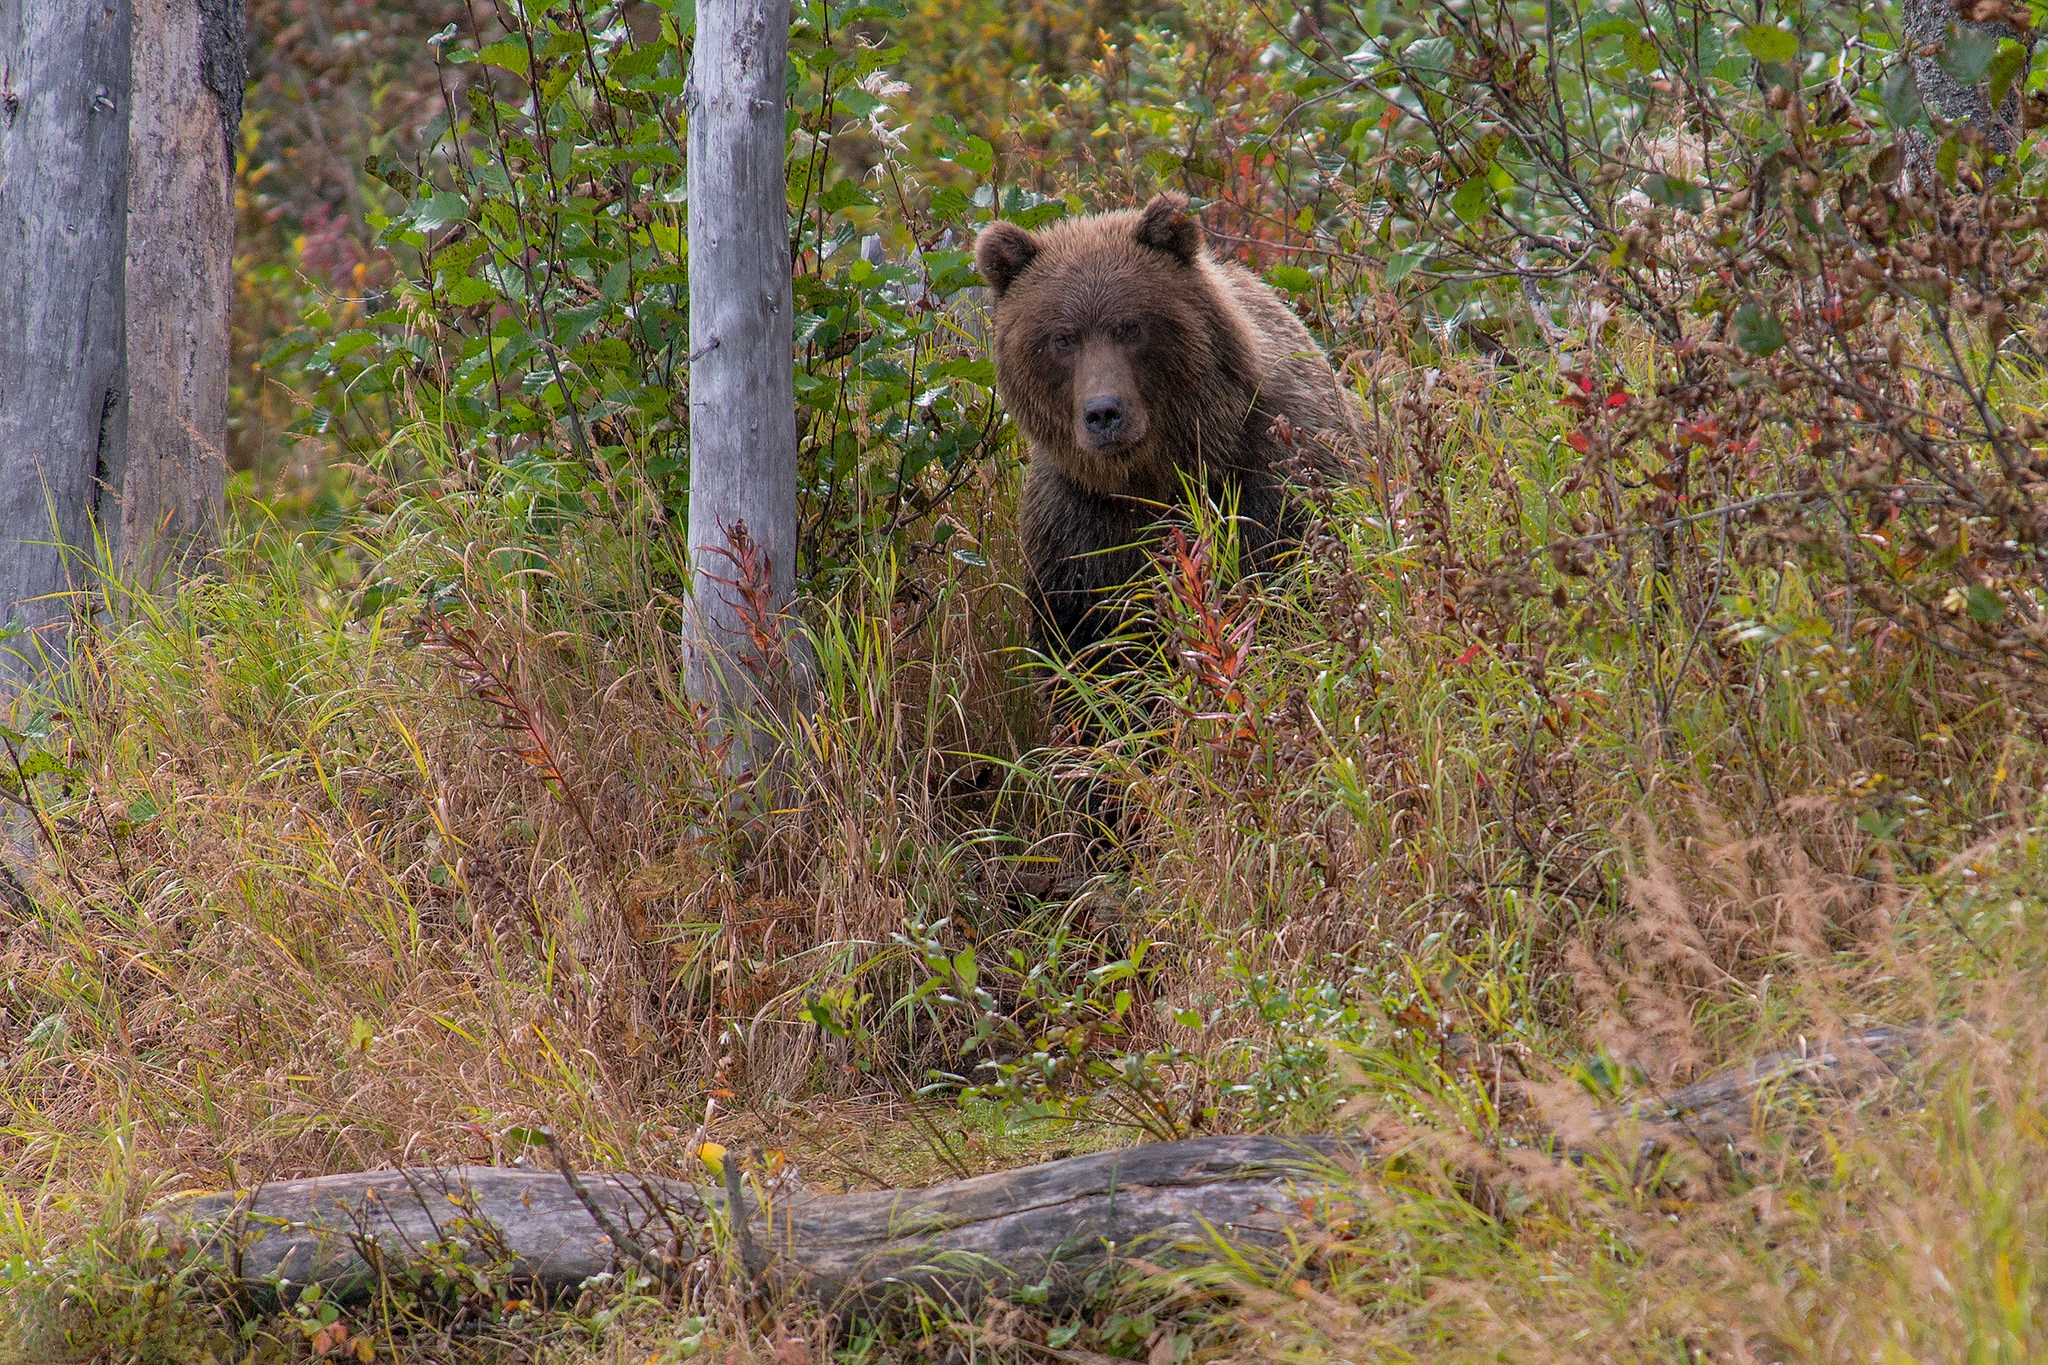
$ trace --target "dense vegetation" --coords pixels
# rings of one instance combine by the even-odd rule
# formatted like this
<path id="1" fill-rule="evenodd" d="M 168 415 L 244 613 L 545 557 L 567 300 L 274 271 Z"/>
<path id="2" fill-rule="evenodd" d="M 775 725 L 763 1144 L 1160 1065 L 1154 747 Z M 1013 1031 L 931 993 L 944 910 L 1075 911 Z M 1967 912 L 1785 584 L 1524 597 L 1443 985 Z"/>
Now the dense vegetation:
<path id="1" fill-rule="evenodd" d="M 564 0 L 498 5 L 263 0 L 247 162 L 235 533 L 213 566 L 167 597 L 108 582 L 101 630 L 6 732 L 12 843 L 35 873 L 8 890 L 1 1075 L 7 1351 L 24 1360 L 1263 1359 L 2028 1360 L 2043 1353 L 2043 997 L 2048 335 L 2040 154 L 1923 107 L 1886 8 L 1559 3 L 1098 6 L 842 2 L 798 7 L 791 113 L 807 629 L 820 684 L 773 781 L 738 780 L 678 683 L 679 521 L 688 491 L 681 106 L 693 7 Z M 546 1126 L 588 1166 L 691 1174 L 707 1141 L 823 1187 L 923 1182 L 1107 1143 L 1217 1131 L 1368 1131 L 1393 1152 L 1293 1255 L 1107 1278 L 1082 1310 L 819 1321 L 748 1297 L 714 1257 L 682 1295 L 629 1276 L 550 1305 L 478 1267 L 347 1306 L 229 1294 L 135 1221 L 166 1193 L 388 1163 L 523 1160 Z M 1090 743 L 1050 722 L 1023 647 L 1011 513 L 1021 455 L 992 392 L 970 237 L 994 215 L 1038 223 L 1167 187 L 1193 195 L 1211 238 L 1294 298 L 1370 414 L 1358 484 L 1312 490 L 1317 531 L 1286 574 L 1241 578 L 1226 510 L 1194 505 L 1152 582 L 1140 677 L 1071 679 L 1097 713 Z M 1556 1160 L 1553 1134 L 1588 1143 L 1597 1109 L 1859 1023 L 1956 1020 L 1946 1043 L 1872 1103 L 1767 1105 L 1746 1142 Z M 2026 17 L 1987 0 L 2019 38 L 1958 29 L 1933 61 L 2024 126 L 2043 122 Z"/>

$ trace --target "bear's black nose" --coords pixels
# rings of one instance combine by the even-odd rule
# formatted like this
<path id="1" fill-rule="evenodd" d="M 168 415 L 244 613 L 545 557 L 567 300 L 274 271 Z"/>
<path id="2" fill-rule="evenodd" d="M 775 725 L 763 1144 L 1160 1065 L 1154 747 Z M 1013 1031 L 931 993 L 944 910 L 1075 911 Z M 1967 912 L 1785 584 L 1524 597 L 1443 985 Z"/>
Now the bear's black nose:
<path id="1" fill-rule="evenodd" d="M 1083 409 L 1083 420 L 1090 433 L 1097 437 L 1107 437 L 1113 435 L 1122 424 L 1124 413 L 1120 399 L 1113 396 L 1099 396 L 1086 400 Z"/>

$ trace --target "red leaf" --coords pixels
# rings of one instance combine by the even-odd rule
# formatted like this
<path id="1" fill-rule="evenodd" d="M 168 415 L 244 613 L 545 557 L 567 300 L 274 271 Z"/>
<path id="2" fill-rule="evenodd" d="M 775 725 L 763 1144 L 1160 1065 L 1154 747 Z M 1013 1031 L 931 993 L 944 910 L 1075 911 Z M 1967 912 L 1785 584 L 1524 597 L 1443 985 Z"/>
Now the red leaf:
<path id="1" fill-rule="evenodd" d="M 1483 652 L 1483 645 L 1475 643 L 1459 655 L 1455 662 L 1458 667 L 1467 666 Z"/>
<path id="2" fill-rule="evenodd" d="M 1587 453 L 1591 448 L 1591 439 L 1585 432 L 1576 430 L 1566 435 L 1565 439 L 1570 447 L 1581 453 Z"/>
<path id="3" fill-rule="evenodd" d="M 1618 409 L 1627 405 L 1631 397 L 1625 392 L 1614 392 L 1609 395 L 1606 401 L 1606 407 L 1610 410 Z"/>
<path id="4" fill-rule="evenodd" d="M 1718 420 L 1710 417 L 1696 422 L 1677 424 L 1674 433 L 1675 442 L 1681 446 L 1712 446 L 1721 435 Z"/>

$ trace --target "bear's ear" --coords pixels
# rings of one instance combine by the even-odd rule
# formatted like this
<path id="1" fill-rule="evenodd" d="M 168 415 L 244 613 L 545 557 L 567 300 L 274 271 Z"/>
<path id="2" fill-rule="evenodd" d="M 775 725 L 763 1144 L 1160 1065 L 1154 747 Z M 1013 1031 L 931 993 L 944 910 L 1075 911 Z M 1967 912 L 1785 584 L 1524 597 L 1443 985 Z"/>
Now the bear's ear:
<path id="1" fill-rule="evenodd" d="M 984 228 L 976 241 L 976 268 L 1000 298 L 1007 293 L 1014 281 L 1035 258 L 1040 249 L 1037 239 L 1028 231 L 1011 222 L 997 221 Z"/>
<path id="2" fill-rule="evenodd" d="M 1135 235 L 1140 244 L 1167 252 L 1184 264 L 1191 264 L 1202 247 L 1202 233 L 1199 223 L 1187 215 L 1187 199 L 1179 193 L 1162 193 L 1150 200 L 1141 212 Z"/>

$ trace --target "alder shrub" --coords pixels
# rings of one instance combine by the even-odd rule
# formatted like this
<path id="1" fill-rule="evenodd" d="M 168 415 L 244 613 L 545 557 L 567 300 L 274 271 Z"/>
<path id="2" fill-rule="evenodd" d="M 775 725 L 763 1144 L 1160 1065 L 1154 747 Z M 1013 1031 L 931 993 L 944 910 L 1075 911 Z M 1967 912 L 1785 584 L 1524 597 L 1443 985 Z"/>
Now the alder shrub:
<path id="1" fill-rule="evenodd" d="M 376 150 L 364 162 L 381 286 L 359 308 L 316 307 L 265 356 L 266 365 L 307 392 L 296 432 L 395 475 L 448 479 L 519 507 L 537 537 L 608 520 L 657 532 L 681 523 L 687 492 L 688 307 L 684 88 L 695 28 L 691 9 L 562 0 L 469 11 L 431 39 L 438 108 L 403 154 Z M 944 116 L 919 128 L 926 155 L 911 165 L 900 106 L 909 89 L 889 74 L 904 47 L 871 39 L 876 26 L 901 17 L 901 4 L 842 0 L 795 7 L 791 46 L 789 224 L 796 279 L 803 575 L 827 590 L 863 553 L 941 549 L 953 527 L 935 514 L 951 496 L 999 466 L 1001 416 L 961 291 L 970 284 L 973 225 L 999 212 L 1028 223 L 1048 222 L 1070 206 L 1012 184 L 998 196 L 988 141 Z M 375 587 L 371 607 L 420 584 Z"/>
<path id="2" fill-rule="evenodd" d="M 1439 146 L 1434 169 L 1420 177 L 1390 172 L 1389 207 L 1413 214 L 1422 268 L 1471 288 L 1490 275 L 1542 297 L 1540 279 L 1570 280 L 1583 289 L 1585 327 L 1571 338 L 1563 399 L 1581 419 L 1565 439 L 1582 458 L 1565 489 L 1595 490 L 1594 506 L 1542 550 L 1567 579 L 1646 557 L 1646 597 L 1704 625 L 1724 625 L 1725 562 L 1795 562 L 1826 587 L 1841 647 L 1880 650 L 1900 630 L 2030 691 L 2042 660 L 2043 425 L 2031 405 L 2042 362 L 2040 229 L 2048 223 L 2042 164 L 2030 141 L 2001 157 L 1983 128 L 1949 124 L 1917 98 L 1910 53 L 1888 52 L 1890 14 L 1865 8 L 1789 7 L 1778 21 L 1724 26 L 1704 7 L 1583 12 L 1572 31 L 1536 36 L 1503 21 L 1510 8 L 1446 10 L 1436 33 L 1385 50 L 1382 72 L 1400 77 Z M 1953 26 L 1934 62 L 2031 119 L 2024 49 Z M 1655 379 L 1632 392 L 1602 369 L 1603 333 L 1625 315 L 1652 341 Z M 1573 118 L 1572 102 L 1606 75 L 1613 129 Z"/>

